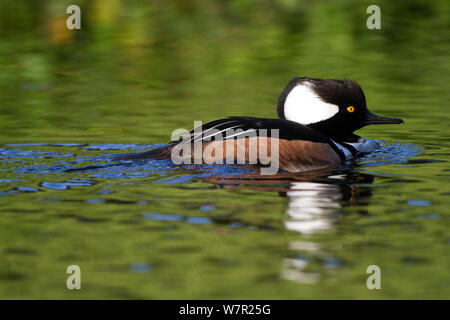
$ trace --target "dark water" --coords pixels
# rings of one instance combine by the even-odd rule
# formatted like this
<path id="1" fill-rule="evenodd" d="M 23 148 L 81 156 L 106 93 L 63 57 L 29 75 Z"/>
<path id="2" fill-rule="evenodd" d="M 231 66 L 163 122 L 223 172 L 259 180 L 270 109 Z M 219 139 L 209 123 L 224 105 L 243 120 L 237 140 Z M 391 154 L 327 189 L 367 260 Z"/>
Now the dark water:
<path id="1" fill-rule="evenodd" d="M 444 1 L 381 1 L 382 31 L 365 29 L 366 8 L 370 3 L 350 1 L 315 2 L 310 5 L 288 1 L 258 2 L 251 1 L 169 2 L 80 1 L 84 18 L 80 32 L 65 29 L 65 3 L 54 1 L 44 2 L 1 1 L 0 14 L 0 298 L 238 298 L 294 299 L 299 298 L 356 298 L 360 299 L 401 298 L 446 298 L 450 297 L 449 170 L 449 80 L 448 3 Z M 377 114 L 404 118 L 405 125 L 371 126 L 357 132 L 381 144 L 378 149 L 335 170 L 261 177 L 248 168 L 220 166 L 177 167 L 168 161 L 114 161 L 114 155 L 145 150 L 167 142 L 174 128 L 192 128 L 194 119 L 205 121 L 232 115 L 275 117 L 275 102 L 284 85 L 294 76 L 356 79 L 364 89 L 370 109 Z M 81 266 L 82 290 L 66 289 L 66 268 L 73 264 Z M 381 290 L 368 290 L 366 267 L 377 264 L 381 269 Z"/>

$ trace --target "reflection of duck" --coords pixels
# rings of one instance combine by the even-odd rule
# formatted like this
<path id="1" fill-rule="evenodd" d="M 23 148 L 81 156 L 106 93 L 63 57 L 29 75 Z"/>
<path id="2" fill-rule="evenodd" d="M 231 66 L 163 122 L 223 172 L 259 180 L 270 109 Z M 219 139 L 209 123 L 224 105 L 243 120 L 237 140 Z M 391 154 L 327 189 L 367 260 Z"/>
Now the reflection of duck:
<path id="1" fill-rule="evenodd" d="M 339 202 L 342 198 L 342 195 L 339 191 L 339 186 L 330 184 L 325 184 L 310 182 L 295 182 L 291 184 L 291 191 L 287 191 L 286 196 L 290 199 L 286 213 L 291 220 L 284 222 L 287 229 L 298 231 L 302 233 L 312 233 L 320 230 L 329 229 L 335 220 L 339 218 L 340 214 L 336 212 L 335 208 L 342 208 Z"/>
<path id="2" fill-rule="evenodd" d="M 350 174 L 343 174 L 328 176 L 326 183 L 322 182 L 293 182 L 290 186 L 290 190 L 282 194 L 289 198 L 289 203 L 285 213 L 292 219 L 285 222 L 286 228 L 307 234 L 328 229 L 337 221 L 342 214 L 341 208 L 345 206 L 356 204 L 356 200 L 360 195 L 359 188 L 355 183 L 372 183 L 374 179 L 373 176 L 354 173 Z"/>
<path id="3" fill-rule="evenodd" d="M 360 151 L 365 149 L 366 141 L 352 132 L 370 124 L 387 124 L 404 123 L 401 119 L 387 118 L 375 115 L 368 110 L 364 94 L 360 86 L 355 82 L 348 80 L 315 79 L 303 77 L 291 80 L 279 97 L 277 108 L 279 119 L 270 119 L 250 117 L 236 117 L 214 120 L 192 130 L 188 136 L 163 147 L 154 149 L 143 153 L 119 156 L 118 159 L 170 159 L 177 163 L 208 163 L 242 163 L 262 164 L 292 172 L 306 171 L 335 166 L 351 158 Z M 277 136 L 271 135 L 275 129 Z"/>
<path id="4" fill-rule="evenodd" d="M 286 173 L 271 176 L 249 175 L 243 176 L 212 176 L 204 179 L 205 181 L 219 185 L 226 188 L 246 188 L 276 191 L 283 197 L 289 198 L 289 202 L 285 211 L 287 218 L 284 223 L 285 228 L 305 234 L 311 234 L 332 228 L 343 214 L 342 208 L 360 203 L 363 198 L 371 196 L 371 192 L 365 189 L 362 191 L 358 184 L 371 184 L 374 180 L 373 176 L 350 171 L 346 172 L 311 171 L 307 173 L 290 174 Z M 289 249 L 298 253 L 296 256 L 283 259 L 281 278 L 301 283 L 316 283 L 320 278 L 322 273 L 307 271 L 312 259 L 321 261 L 327 266 L 327 270 L 331 271 L 339 265 L 339 260 L 331 256 L 317 243 L 297 240 L 289 242 Z"/>
<path id="5" fill-rule="evenodd" d="M 285 212 L 290 219 L 285 221 L 286 228 L 304 233 L 314 233 L 320 230 L 329 229 L 342 214 L 341 208 L 356 204 L 358 198 L 370 196 L 370 191 L 361 192 L 357 184 L 372 184 L 374 176 L 349 171 L 337 173 L 326 170 L 318 170 L 305 173 L 281 173 L 270 176 L 264 176 L 253 174 L 235 176 L 231 175 L 215 175 L 203 178 L 204 181 L 218 185 L 224 188 L 238 188 L 264 190 L 278 192 L 282 197 L 286 197 L 290 200 Z"/>

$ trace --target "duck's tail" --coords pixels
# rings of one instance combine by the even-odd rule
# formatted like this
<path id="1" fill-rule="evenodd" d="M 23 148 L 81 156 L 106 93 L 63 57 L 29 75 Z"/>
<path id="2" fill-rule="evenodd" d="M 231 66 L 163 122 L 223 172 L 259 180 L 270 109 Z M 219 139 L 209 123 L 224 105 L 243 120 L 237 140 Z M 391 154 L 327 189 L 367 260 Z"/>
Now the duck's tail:
<path id="1" fill-rule="evenodd" d="M 151 150 L 145 152 L 129 154 L 121 155 L 114 158 L 114 160 L 135 160 L 152 159 L 156 159 L 160 160 L 165 159 L 170 159 L 171 157 L 172 150 L 175 144 L 170 144 L 167 146 L 155 148 Z"/>

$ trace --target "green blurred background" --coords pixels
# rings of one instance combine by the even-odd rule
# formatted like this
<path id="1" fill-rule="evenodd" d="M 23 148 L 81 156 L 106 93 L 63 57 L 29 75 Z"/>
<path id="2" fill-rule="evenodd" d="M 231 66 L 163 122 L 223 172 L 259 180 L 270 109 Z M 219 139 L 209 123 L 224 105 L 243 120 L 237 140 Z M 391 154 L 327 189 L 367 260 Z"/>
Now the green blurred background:
<path id="1" fill-rule="evenodd" d="M 295 76 L 306 76 L 324 78 L 352 78 L 359 82 L 366 92 L 369 105 L 376 111 L 407 117 L 425 102 L 433 106 L 448 102 L 449 42 L 449 7 L 447 1 L 380 1 L 382 30 L 367 30 L 366 25 L 368 1 L 305 1 L 283 0 L 262 1 L 250 0 L 228 1 L 120 1 L 114 0 L 78 1 L 82 15 L 81 30 L 71 31 L 66 28 L 66 7 L 74 1 L 3 1 L 0 8 L 0 89 L 1 139 L 32 141 L 56 137 L 58 141 L 67 140 L 125 141 L 158 143 L 167 141 L 172 128 L 191 127 L 193 119 L 208 120 L 234 114 L 274 117 L 276 99 L 288 80 Z M 399 104 L 399 110 L 392 110 L 392 104 Z M 431 111 L 419 109 L 423 116 Z"/>
<path id="2" fill-rule="evenodd" d="M 59 191 L 42 187 L 41 182 L 81 178 L 79 173 L 16 174 L 19 164 L 2 160 L 2 179 L 20 179 L 27 182 L 2 182 L 0 202 L 0 298 L 269 298 L 278 299 L 311 298 L 450 298 L 448 182 L 449 128 L 449 2 L 445 0 L 378 1 L 210 0 L 166 0 L 144 1 L 95 0 L 24 1 L 0 0 L 0 143 L 159 143 L 167 143 L 174 128 L 191 128 L 194 120 L 206 121 L 232 115 L 276 117 L 276 99 L 292 76 L 357 80 L 364 89 L 370 109 L 377 114 L 404 118 L 405 126 L 372 126 L 359 131 L 364 137 L 423 146 L 423 153 L 405 165 L 389 164 L 360 170 L 376 178 L 373 184 L 358 186 L 372 195 L 359 203 L 340 202 L 341 223 L 324 234 L 304 235 L 283 228 L 287 201 L 275 192 L 217 188 L 198 179 L 190 183 L 157 184 L 161 178 L 184 176 L 188 172 L 155 173 L 140 179 L 97 179 L 95 186 Z M 281 276 L 285 259 L 295 257 L 298 252 L 291 247 L 299 241 L 314 242 L 322 249 L 308 255 L 310 272 L 322 274 L 320 280 L 309 285 Z M 203 225 L 177 224 L 141 219 L 144 212 L 192 216 L 229 215 L 249 225 L 273 228 L 234 229 L 220 223 Z M 74 262 L 83 269 L 82 291 L 76 292 L 65 289 L 65 268 Z M 372 263 L 383 266 L 383 290 L 367 290 L 365 268 Z M 66 29 L 66 8 L 73 3 L 81 7 L 81 30 Z M 366 29 L 367 7 L 376 3 L 381 9 L 381 30 Z M 10 194 L 6 191 L 26 185 L 38 188 L 42 192 Z M 101 153 L 78 148 L 73 158 Z M 341 262 L 332 271 L 323 263 L 331 257 Z M 206 204 L 214 208 L 213 213 L 199 209 Z M 87 202 L 94 197 L 107 202 Z M 418 199 L 427 205 L 413 205 Z"/>

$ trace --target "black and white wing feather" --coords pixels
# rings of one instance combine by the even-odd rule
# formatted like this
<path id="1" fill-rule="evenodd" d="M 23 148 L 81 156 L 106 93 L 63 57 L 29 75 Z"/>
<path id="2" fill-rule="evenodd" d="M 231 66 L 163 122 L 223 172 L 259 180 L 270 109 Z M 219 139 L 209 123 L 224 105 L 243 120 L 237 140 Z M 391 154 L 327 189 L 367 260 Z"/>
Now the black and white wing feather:
<path id="1" fill-rule="evenodd" d="M 278 138 L 288 140 L 304 140 L 316 142 L 329 143 L 330 139 L 326 136 L 315 130 L 307 126 L 292 121 L 281 119 L 273 119 L 250 117 L 239 117 L 235 116 L 222 119 L 215 120 L 202 125 L 201 127 L 197 127 L 190 131 L 190 139 L 183 142 L 190 142 L 218 140 L 246 138 L 250 136 L 259 136 L 263 133 L 270 137 L 270 130 L 278 129 Z"/>

